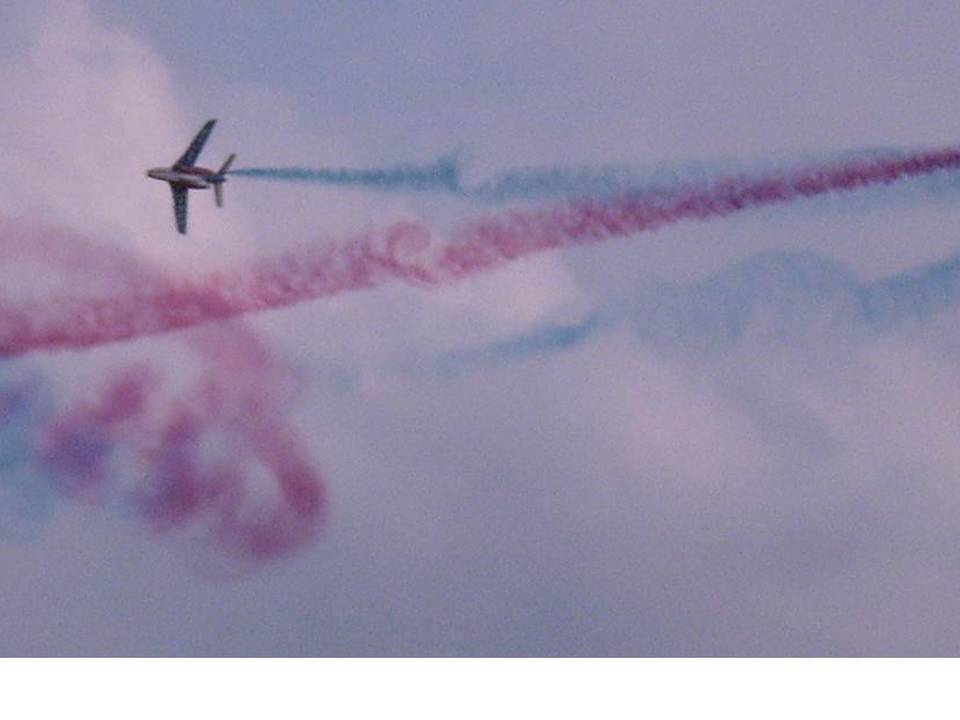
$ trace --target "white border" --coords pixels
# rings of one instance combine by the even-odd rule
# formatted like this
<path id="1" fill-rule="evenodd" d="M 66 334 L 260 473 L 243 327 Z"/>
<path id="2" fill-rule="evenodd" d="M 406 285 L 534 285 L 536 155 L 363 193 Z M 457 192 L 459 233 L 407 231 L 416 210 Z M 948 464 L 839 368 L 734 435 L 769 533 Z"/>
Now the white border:
<path id="1" fill-rule="evenodd" d="M 299 660 L 4 660 L 1 668 L 7 717 L 127 718 L 132 719 L 236 718 L 343 717 L 481 719 L 575 717 L 579 718 L 638 717 L 638 712 L 655 718 L 698 717 L 815 718 L 881 716 L 931 717 L 955 706 L 953 687 L 960 662 L 953 660 Z"/>

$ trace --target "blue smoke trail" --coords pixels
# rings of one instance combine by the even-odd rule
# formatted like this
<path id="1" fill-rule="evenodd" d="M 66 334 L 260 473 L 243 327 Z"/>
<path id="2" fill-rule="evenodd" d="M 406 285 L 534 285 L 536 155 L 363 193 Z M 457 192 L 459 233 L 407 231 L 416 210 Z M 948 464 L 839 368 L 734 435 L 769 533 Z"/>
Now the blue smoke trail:
<path id="1" fill-rule="evenodd" d="M 49 482 L 35 462 L 37 437 L 52 411 L 52 402 L 48 387 L 38 375 L 21 376 L 5 372 L 0 375 L 0 538 L 9 541 L 22 541 L 30 539 L 35 531 L 51 514 L 55 497 Z"/>
<path id="2" fill-rule="evenodd" d="M 447 194 L 483 205 L 495 205 L 517 201 L 542 201 L 559 202 L 586 198 L 597 199 L 628 196 L 652 198 L 673 193 L 680 187 L 708 187 L 720 178 L 747 177 L 759 173 L 784 172 L 829 161 L 839 163 L 854 160 L 898 159 L 913 154 L 916 150 L 874 148 L 833 154 L 826 158 L 822 155 L 806 155 L 787 159 L 749 163 L 726 161 L 677 163 L 646 166 L 606 165 L 563 166 L 510 170 L 485 181 L 470 185 L 464 183 L 462 162 L 456 154 L 448 154 L 430 165 L 403 164 L 390 167 L 365 169 L 289 167 L 258 167 L 237 169 L 229 173 L 235 176 L 283 182 L 314 183 L 334 187 L 363 188 L 384 192 L 431 192 Z M 948 173 L 935 173 L 921 178 L 913 178 L 896 191 L 903 202 L 915 201 L 918 195 L 933 201 L 957 190 L 956 176 Z M 873 188 L 873 202 L 883 203 L 891 200 L 889 188 Z M 827 198 L 819 201 L 827 207 L 835 200 Z"/>
<path id="3" fill-rule="evenodd" d="M 643 300 L 625 308 L 619 304 L 602 306 L 582 321 L 563 325 L 545 324 L 506 340 L 489 345 L 461 349 L 436 357 L 419 368 L 443 376 L 454 376 L 477 368 L 498 367 L 533 357 L 548 356 L 582 344 L 604 332 L 627 324 L 643 344 L 664 351 L 682 351 L 704 356 L 722 352 L 747 339 L 792 343 L 817 342 L 825 332 L 856 341 L 884 336 L 912 323 L 928 321 L 960 305 L 960 254 L 868 282 L 859 282 L 847 266 L 813 253 L 766 252 L 730 266 L 696 284 L 680 285 L 661 281 L 640 289 Z"/>
<path id="4" fill-rule="evenodd" d="M 480 203 L 497 204 L 514 201 L 554 201 L 559 202 L 584 198 L 603 198 L 629 195 L 648 198 L 672 193 L 679 187 L 706 186 L 717 177 L 742 172 L 742 167 L 730 163 L 689 162 L 681 164 L 667 164 L 645 167 L 634 167 L 611 165 L 591 165 L 515 170 L 507 172 L 465 190 L 464 195 Z"/>
<path id="5" fill-rule="evenodd" d="M 406 164 L 383 169 L 312 168 L 296 167 L 276 167 L 244 168 L 231 171 L 229 175 L 278 181 L 316 183 L 334 186 L 371 188 L 387 191 L 399 190 L 420 191 L 438 190 L 456 194 L 461 194 L 460 168 L 457 160 L 451 156 L 442 158 L 432 165 L 422 166 Z"/>
<path id="6" fill-rule="evenodd" d="M 682 165 L 665 165 L 644 169 L 631 168 L 624 166 L 580 166 L 514 170 L 499 175 L 490 180 L 470 186 L 464 184 L 462 162 L 454 155 L 447 155 L 428 165 L 404 164 L 386 168 L 357 169 L 339 168 L 273 167 L 241 168 L 228 173 L 235 176 L 283 182 L 312 183 L 340 187 L 364 188 L 387 192 L 440 192 L 483 204 L 498 204 L 517 200 L 536 201 L 557 201 L 588 197 L 602 197 L 635 193 L 668 192 L 681 183 L 704 182 L 724 172 L 729 174 L 732 166 L 718 163 L 690 163 Z"/>

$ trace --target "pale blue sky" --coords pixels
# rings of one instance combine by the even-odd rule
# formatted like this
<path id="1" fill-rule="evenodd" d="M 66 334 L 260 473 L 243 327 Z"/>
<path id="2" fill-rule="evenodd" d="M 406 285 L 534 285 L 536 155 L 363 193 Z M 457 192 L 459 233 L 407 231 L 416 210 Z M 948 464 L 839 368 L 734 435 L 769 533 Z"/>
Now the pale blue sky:
<path id="1" fill-rule="evenodd" d="M 954 177 L 667 228 L 654 234 L 543 256 L 441 291 L 391 287 L 274 312 L 248 321 L 289 373 L 287 416 L 327 478 L 332 507 L 323 535 L 305 551 L 225 583 L 196 571 L 207 545 L 201 532 L 156 535 L 133 518 L 121 500 L 83 503 L 48 490 L 24 499 L 24 474 L 2 470 L 4 492 L 0 653 L 192 655 L 547 654 L 955 654 L 960 503 L 955 477 L 960 365 L 955 332 L 957 206 Z M 174 159 L 204 119 L 221 119 L 203 159 L 213 166 L 234 150 L 240 165 L 372 165 L 430 161 L 457 149 L 472 183 L 515 169 L 568 165 L 738 162 L 769 165 L 851 149 L 954 144 L 960 95 L 955 38 L 960 8 L 948 2 L 338 3 L 232 3 L 170 2 L 9 3 L 3 7 L 0 83 L 10 101 L 0 121 L 0 174 L 13 182 L 0 200 L 0 213 L 30 228 L 52 222 L 173 273 L 220 268 L 411 216 L 440 228 L 480 211 L 448 198 L 230 180 L 223 211 L 204 196 L 192 200 L 190 238 L 173 233 L 167 189 L 143 178 L 143 169 Z M 178 377 L 201 362 L 178 335 L 90 351 L 23 358 L 0 365 L 0 389 L 25 377 L 44 377 L 55 403 L 68 405 L 125 363 L 143 359 Z M 18 296 L 123 291 L 132 278 L 52 274 L 11 242 L 0 246 L 4 292 Z M 877 314 L 898 317 L 931 296 L 933 301 L 902 323 L 877 322 Z"/>

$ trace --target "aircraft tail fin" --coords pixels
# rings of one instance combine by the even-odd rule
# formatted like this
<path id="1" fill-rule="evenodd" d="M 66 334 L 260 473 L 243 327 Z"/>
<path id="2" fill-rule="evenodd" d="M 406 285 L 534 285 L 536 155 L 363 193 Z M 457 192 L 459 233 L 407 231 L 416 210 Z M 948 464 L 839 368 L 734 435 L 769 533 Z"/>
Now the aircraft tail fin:
<path id="1" fill-rule="evenodd" d="M 217 174 L 222 176 L 226 174 L 231 166 L 236 157 L 236 153 L 231 153 L 227 158 L 219 170 Z"/>
<path id="2" fill-rule="evenodd" d="M 234 161 L 236 156 L 233 152 L 227 158 L 218 171 L 216 177 L 213 182 L 215 197 L 217 207 L 222 207 L 224 199 L 223 192 L 223 184 L 226 179 L 226 174 Z"/>

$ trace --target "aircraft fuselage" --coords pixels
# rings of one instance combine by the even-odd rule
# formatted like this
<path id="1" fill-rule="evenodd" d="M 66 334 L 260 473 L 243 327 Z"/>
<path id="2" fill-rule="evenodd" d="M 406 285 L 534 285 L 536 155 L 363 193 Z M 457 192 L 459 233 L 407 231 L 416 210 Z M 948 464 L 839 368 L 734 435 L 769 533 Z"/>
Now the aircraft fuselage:
<path id="1" fill-rule="evenodd" d="M 208 189 L 214 181 L 223 179 L 216 172 L 207 168 L 197 167 L 187 167 L 179 168 L 159 167 L 147 170 L 147 176 L 154 179 L 161 180 L 182 187 L 193 189 Z"/>

